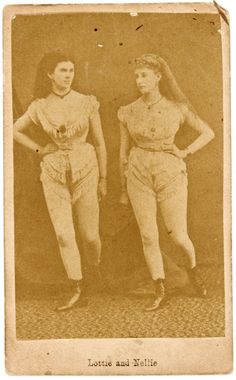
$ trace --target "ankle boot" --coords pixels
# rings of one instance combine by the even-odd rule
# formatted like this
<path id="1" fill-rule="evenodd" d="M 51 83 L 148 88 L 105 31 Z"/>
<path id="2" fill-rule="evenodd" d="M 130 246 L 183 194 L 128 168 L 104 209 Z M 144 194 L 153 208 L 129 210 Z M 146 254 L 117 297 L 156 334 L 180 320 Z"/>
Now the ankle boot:
<path id="1" fill-rule="evenodd" d="M 153 311 L 158 309 L 163 303 L 164 298 L 165 300 L 165 292 L 164 281 L 163 279 L 159 279 L 154 281 L 155 283 L 155 299 L 151 306 L 146 308 L 146 311 Z"/>
<path id="2" fill-rule="evenodd" d="M 71 281 L 73 284 L 73 293 L 68 302 L 61 306 L 55 309 L 58 311 L 58 312 L 67 310 L 77 307 L 87 306 L 87 302 L 82 298 L 82 281 L 77 281 L 71 280 Z"/>
<path id="3" fill-rule="evenodd" d="M 204 281 L 200 272 L 199 271 L 197 266 L 193 267 L 195 268 L 189 269 L 187 270 L 191 283 L 193 286 L 197 296 L 202 298 L 206 298 L 207 296 L 207 289 Z"/>

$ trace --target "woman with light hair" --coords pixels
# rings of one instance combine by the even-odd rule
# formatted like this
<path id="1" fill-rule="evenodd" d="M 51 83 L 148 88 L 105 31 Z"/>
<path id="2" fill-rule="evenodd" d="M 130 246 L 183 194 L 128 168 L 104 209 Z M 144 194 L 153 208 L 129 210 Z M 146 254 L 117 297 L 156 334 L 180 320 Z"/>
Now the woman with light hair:
<path id="1" fill-rule="evenodd" d="M 210 127 L 199 117 L 180 89 L 167 63 L 160 57 L 154 54 L 145 54 L 135 60 L 135 73 L 136 83 L 141 95 L 138 99 L 128 105 L 120 107 L 118 114 L 120 125 L 121 142 L 120 147 L 120 168 L 122 191 L 120 202 L 126 204 L 130 200 L 140 231 L 145 259 L 155 286 L 156 295 L 154 302 L 146 310 L 151 311 L 159 308 L 165 297 L 165 273 L 163 265 L 163 260 L 159 244 L 159 235 L 157 221 L 157 204 L 158 204 L 168 233 L 175 243 L 183 249 L 187 256 L 188 262 L 187 270 L 197 295 L 203 297 L 208 294 L 200 272 L 197 270 L 195 249 L 187 231 L 187 199 L 188 193 L 187 188 L 188 184 L 186 166 L 184 159 L 188 156 L 193 154 L 206 145 L 214 138 L 214 134 Z M 184 149 L 179 149 L 175 144 L 175 137 L 183 122 L 200 134 L 196 140 Z M 161 91 L 163 85 L 168 93 L 168 99 Z"/>

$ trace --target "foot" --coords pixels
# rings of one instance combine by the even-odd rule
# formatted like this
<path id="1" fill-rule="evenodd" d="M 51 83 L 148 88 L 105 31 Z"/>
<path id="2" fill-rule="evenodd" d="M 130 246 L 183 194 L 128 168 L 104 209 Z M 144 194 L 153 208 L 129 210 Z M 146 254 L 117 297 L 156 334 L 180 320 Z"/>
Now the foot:
<path id="1" fill-rule="evenodd" d="M 162 306 L 165 299 L 165 291 L 164 282 L 159 280 L 158 280 L 155 285 L 156 291 L 156 297 L 154 301 L 150 306 L 145 309 L 147 311 L 154 311 L 158 309 Z"/>
<path id="2" fill-rule="evenodd" d="M 56 308 L 56 310 L 57 312 L 64 311 L 77 307 L 87 306 L 87 300 L 83 299 L 81 295 L 81 287 L 78 285 L 77 285 L 74 292 L 72 296 L 67 303 L 61 306 Z"/>
<path id="3" fill-rule="evenodd" d="M 195 267 L 189 270 L 188 271 L 189 277 L 191 282 L 198 297 L 205 298 L 207 297 L 207 289 L 204 281 L 201 275 L 196 266 Z"/>

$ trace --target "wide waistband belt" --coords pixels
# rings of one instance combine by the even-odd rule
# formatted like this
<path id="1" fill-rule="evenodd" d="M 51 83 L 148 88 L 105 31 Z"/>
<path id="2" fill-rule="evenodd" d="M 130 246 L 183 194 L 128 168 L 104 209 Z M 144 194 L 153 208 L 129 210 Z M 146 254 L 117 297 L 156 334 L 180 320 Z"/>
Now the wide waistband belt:
<path id="1" fill-rule="evenodd" d="M 144 147 L 136 145 L 135 148 L 138 148 L 145 151 L 152 152 L 163 152 L 163 150 L 162 146 L 158 146 L 154 148 L 148 147 Z"/>

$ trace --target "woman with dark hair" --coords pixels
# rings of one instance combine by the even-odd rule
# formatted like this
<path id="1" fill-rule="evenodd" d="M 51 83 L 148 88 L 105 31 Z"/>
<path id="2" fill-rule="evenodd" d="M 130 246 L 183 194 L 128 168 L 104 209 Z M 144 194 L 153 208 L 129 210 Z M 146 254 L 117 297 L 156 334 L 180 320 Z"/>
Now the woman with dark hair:
<path id="1" fill-rule="evenodd" d="M 160 57 L 154 54 L 146 54 L 135 60 L 135 68 L 136 84 L 142 96 L 127 106 L 120 107 L 118 114 L 120 122 L 121 143 L 120 148 L 120 167 L 122 190 L 120 202 L 124 204 L 128 204 L 128 197 L 131 202 L 140 231 L 145 259 L 155 285 L 156 295 L 154 302 L 147 310 L 149 311 L 158 309 L 165 296 L 165 289 L 164 285 L 165 275 L 162 256 L 159 244 L 159 236 L 156 216 L 158 204 L 169 235 L 183 250 L 186 254 L 188 259 L 188 273 L 197 295 L 203 297 L 207 296 L 207 290 L 196 265 L 196 258 L 194 246 L 188 235 L 187 226 L 187 176 L 185 158 L 201 149 L 213 139 L 214 133 L 206 123 L 200 119 L 180 89 L 167 63 Z M 176 134 L 183 123 L 187 124 L 199 133 L 199 137 L 185 149 L 178 149 L 174 142 Z M 164 97 L 160 89 L 162 85 L 168 93 L 170 98 Z"/>
<path id="2" fill-rule="evenodd" d="M 74 284 L 74 293 L 67 303 L 56 310 L 60 311 L 69 309 L 80 304 L 82 275 L 81 266 L 81 259 L 76 240 L 73 219 L 73 212 L 75 211 L 79 233 L 84 247 L 87 258 L 95 273 L 99 273 L 99 266 L 101 255 L 101 243 L 99 233 L 99 207 L 98 200 L 105 196 L 107 191 L 106 178 L 107 174 L 106 151 L 99 113 L 99 104 L 94 96 L 85 95 L 73 90 L 71 86 L 74 78 L 74 63 L 70 58 L 59 52 L 52 52 L 44 56 L 38 66 L 34 91 L 35 99 L 30 105 L 27 111 L 14 123 L 14 140 L 31 150 L 41 158 L 41 181 L 48 210 L 56 235 L 62 260 L 69 279 Z M 51 142 L 45 146 L 40 146 L 23 132 L 33 124 L 42 129 L 50 137 Z M 87 144 L 86 140 L 89 130 L 93 138 L 94 146 Z"/>

